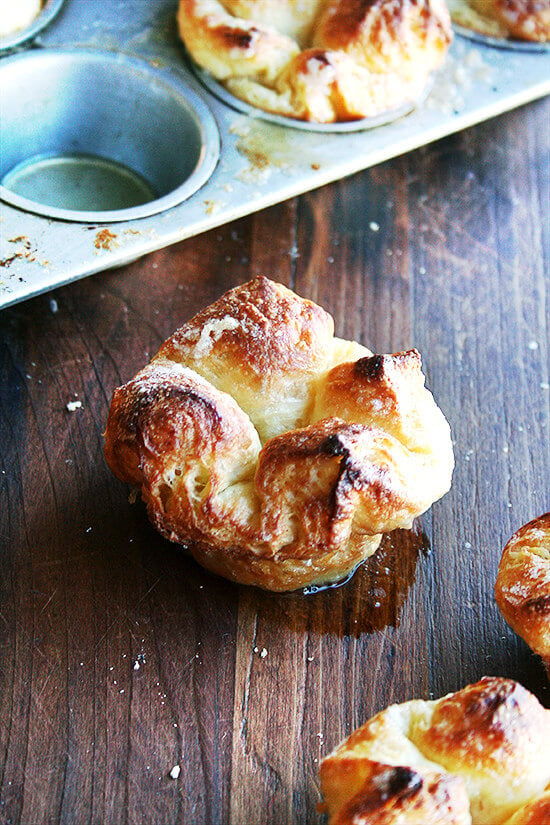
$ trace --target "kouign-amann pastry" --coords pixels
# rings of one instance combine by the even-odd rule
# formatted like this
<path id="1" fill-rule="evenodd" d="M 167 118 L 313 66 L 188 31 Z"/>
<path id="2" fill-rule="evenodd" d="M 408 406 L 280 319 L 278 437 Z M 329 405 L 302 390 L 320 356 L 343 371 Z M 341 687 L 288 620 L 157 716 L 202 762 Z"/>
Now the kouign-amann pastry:
<path id="1" fill-rule="evenodd" d="M 377 356 L 359 344 L 335 338 L 333 319 L 321 307 L 262 277 L 231 290 L 169 337 L 150 364 L 114 393 L 106 431 L 105 456 L 116 476 L 140 489 L 152 522 L 169 539 L 185 545 L 203 566 L 234 580 L 274 590 L 287 590 L 341 579 L 377 549 L 382 532 L 406 527 L 449 489 L 454 464 L 449 426 L 425 385 L 417 351 Z"/>
<path id="2" fill-rule="evenodd" d="M 180 35 L 194 61 L 209 72 L 237 97 L 263 110 L 308 121 L 325 123 L 354 120 L 375 115 L 419 99 L 432 73 L 444 60 L 451 38 L 450 18 L 443 0 L 180 0 L 178 18 Z"/>
<path id="3" fill-rule="evenodd" d="M 523 526 L 516 532 L 505 546 L 499 567 L 495 588 L 496 601 L 505 619 L 517 634 L 521 636 L 534 651 L 541 656 L 550 677 L 550 513 L 547 513 Z"/>
<path id="4" fill-rule="evenodd" d="M 431 701 L 415 700 L 389 707 L 372 718 L 350 736 L 322 761 L 320 770 L 321 786 L 330 825 L 533 825 L 546 825 L 550 820 L 543 818 L 549 809 L 550 761 L 550 711 L 543 708 L 535 697 L 515 681 L 490 676 L 438 700 Z"/>
<path id="5" fill-rule="evenodd" d="M 449 7 L 453 20 L 458 24 L 493 38 L 508 38 L 514 40 L 538 42 L 544 43 L 550 40 L 550 0 L 449 0 Z"/>

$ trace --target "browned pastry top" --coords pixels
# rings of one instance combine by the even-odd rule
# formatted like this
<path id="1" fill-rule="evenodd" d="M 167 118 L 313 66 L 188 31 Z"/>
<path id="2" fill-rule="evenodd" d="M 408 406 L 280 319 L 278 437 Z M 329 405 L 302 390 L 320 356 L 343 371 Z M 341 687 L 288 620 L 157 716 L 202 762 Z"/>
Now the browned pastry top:
<path id="1" fill-rule="evenodd" d="M 417 351 L 375 357 L 362 345 L 335 338 L 333 320 L 322 308 L 266 278 L 258 278 L 230 291 L 179 329 L 163 344 L 152 362 L 114 393 L 107 426 L 105 454 L 117 477 L 140 488 L 152 521 L 166 537 L 186 545 L 203 565 L 232 579 L 280 591 L 340 579 L 377 548 L 381 532 L 408 526 L 450 487 L 453 463 L 449 426 L 425 385 Z"/>
<path id="2" fill-rule="evenodd" d="M 327 122 L 352 120 L 373 115 L 418 99 L 433 72 L 444 60 L 451 38 L 449 15 L 443 0 L 258 0 L 180 0 L 178 16 L 179 32 L 192 58 L 226 86 L 230 92 L 254 106 L 276 113 L 310 121 Z"/>
<path id="3" fill-rule="evenodd" d="M 550 513 L 546 513 L 523 526 L 514 534 L 505 546 L 499 567 L 495 589 L 496 601 L 505 619 L 536 653 L 543 657 L 546 664 L 550 664 Z"/>
<path id="4" fill-rule="evenodd" d="M 372 718 L 337 747 L 320 765 L 321 786 L 331 825 L 497 825 L 547 824 L 536 818 L 548 810 L 548 795 L 545 791 L 550 783 L 550 712 L 542 707 L 535 697 L 517 683 L 506 679 L 491 677 L 435 701 L 416 700 L 389 707 Z"/>

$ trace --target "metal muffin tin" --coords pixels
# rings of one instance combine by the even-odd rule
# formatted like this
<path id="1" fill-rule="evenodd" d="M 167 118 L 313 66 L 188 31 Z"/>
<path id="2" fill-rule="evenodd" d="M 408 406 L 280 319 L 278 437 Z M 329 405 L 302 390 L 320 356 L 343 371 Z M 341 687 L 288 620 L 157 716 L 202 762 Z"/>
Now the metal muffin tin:
<path id="1" fill-rule="evenodd" d="M 3 82 L 18 65 L 23 76 L 33 61 L 58 62 L 65 84 L 64 93 L 53 97 L 41 115 L 55 133 L 62 122 L 69 133 L 72 119 L 77 121 L 86 96 L 93 96 L 99 74 L 107 78 L 114 66 L 133 67 L 146 84 L 128 84 L 126 100 L 104 110 L 104 131 L 121 131 L 118 160 L 139 172 L 133 152 L 142 139 L 147 152 L 162 159 L 167 151 L 174 169 L 186 167 L 190 179 L 203 162 L 202 178 L 194 178 L 182 201 L 162 201 L 186 182 L 172 180 L 172 192 L 159 193 L 153 214 L 126 220 L 124 215 L 72 216 L 66 220 L 32 213 L 32 203 L 0 203 L 0 308 L 85 276 L 135 259 L 144 254 L 196 234 L 376 164 L 550 93 L 550 54 L 500 50 L 456 36 L 448 58 L 426 100 L 406 116 L 376 128 L 337 133 L 296 128 L 238 112 L 201 83 L 187 65 L 178 39 L 175 18 L 178 0 L 65 0 L 55 20 L 17 56 L 0 57 L 0 105 L 5 112 L 8 101 L 15 105 L 11 84 Z M 28 117 L 21 116 L 21 141 L 36 129 L 36 113 L 40 111 L 40 101 L 28 100 Z M 148 121 L 155 120 L 155 101 L 159 88 L 171 100 L 168 117 L 152 129 Z M 98 63 L 76 97 L 70 95 L 80 68 L 91 58 Z M 200 134 L 200 162 L 187 164 L 189 133 Z M 152 101 L 145 105 L 146 118 L 133 116 L 146 97 Z M 178 130 L 178 118 L 182 118 L 190 130 Z M 221 136 L 221 150 L 217 164 L 218 129 Z M 181 98 L 181 111 L 172 96 Z M 76 149 L 85 153 L 91 150 L 85 146 Z"/>
<path id="2" fill-rule="evenodd" d="M 138 219 L 166 210 L 180 203 L 200 188 L 210 176 L 219 158 L 220 140 L 215 119 L 201 98 L 175 78 L 169 81 L 147 64 L 124 55 L 81 48 L 35 50 L 6 59 L 0 67 L 0 78 L 2 85 L 2 150 L 0 158 L 0 197 L 16 207 L 50 217 L 83 222 L 112 222 Z M 131 188 L 128 196 L 140 197 L 141 204 L 115 209 L 98 209 L 91 199 L 95 195 L 108 204 L 118 192 L 109 190 L 109 173 L 119 191 Z M 46 198 L 64 201 L 64 195 L 78 202 L 79 209 L 53 205 Z M 38 181 L 43 188 L 41 201 L 31 199 Z M 31 198 L 17 194 L 16 182 L 30 190 Z M 55 190 L 62 182 L 71 190 L 64 193 Z M 109 165 L 98 167 L 97 157 L 109 160 Z M 28 169 L 41 173 L 28 178 Z M 52 175 L 59 172 L 59 182 Z"/>

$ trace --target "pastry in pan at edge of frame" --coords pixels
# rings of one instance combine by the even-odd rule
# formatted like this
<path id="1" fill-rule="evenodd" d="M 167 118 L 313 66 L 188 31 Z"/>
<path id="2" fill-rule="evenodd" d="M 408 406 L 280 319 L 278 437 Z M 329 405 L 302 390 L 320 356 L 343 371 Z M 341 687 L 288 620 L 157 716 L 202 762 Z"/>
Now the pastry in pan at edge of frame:
<path id="1" fill-rule="evenodd" d="M 324 309 L 277 283 L 260 277 L 231 290 L 178 329 L 162 346 L 151 362 L 126 384 L 114 391 L 106 432 L 105 456 L 112 471 L 122 480 L 140 489 L 152 522 L 169 540 L 186 545 L 199 564 L 232 580 L 279 591 L 341 580 L 378 548 L 382 532 L 411 527 L 414 519 L 449 490 L 454 462 L 449 424 L 424 385 L 420 356 L 415 350 L 391 355 L 374 355 L 360 344 L 334 337 L 334 320 Z"/>
<path id="2" fill-rule="evenodd" d="M 550 512 L 529 522 L 516 531 L 505 546 L 500 562 L 495 588 L 495 597 L 499 608 L 507 622 L 517 634 L 521 636 L 534 652 L 542 657 L 547 673 L 550 678 Z"/>
<path id="3" fill-rule="evenodd" d="M 321 788 L 330 825 L 547 825 L 550 821 L 550 714 L 532 694 L 515 681 L 498 677 L 486 677 L 476 683 L 436 700 L 414 700 L 390 706 L 373 717 L 353 733 L 322 761 L 320 768 Z"/>
<path id="4" fill-rule="evenodd" d="M 452 19 L 457 24 L 480 34 L 497 39 L 505 39 L 536 43 L 547 43 L 550 39 L 550 0 L 447 0 Z"/>
<path id="5" fill-rule="evenodd" d="M 0 39 L 8 36 L 27 28 L 41 12 L 43 4 L 42 0 L 0 0 Z"/>
<path id="6" fill-rule="evenodd" d="M 433 73 L 444 61 L 452 36 L 449 13 L 443 0 L 179 0 L 178 23 L 180 35 L 192 59 L 224 85 L 229 92 L 253 106 L 272 113 L 317 123 L 344 122 L 374 116 L 420 99 Z"/>

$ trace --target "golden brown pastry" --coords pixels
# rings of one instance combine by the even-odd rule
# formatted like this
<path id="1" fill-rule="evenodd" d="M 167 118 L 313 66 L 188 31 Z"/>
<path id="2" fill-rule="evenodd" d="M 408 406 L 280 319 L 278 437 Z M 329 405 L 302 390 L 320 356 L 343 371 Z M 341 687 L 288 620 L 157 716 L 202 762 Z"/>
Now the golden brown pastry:
<path id="1" fill-rule="evenodd" d="M 450 0 L 449 6 L 453 20 L 457 23 L 485 35 L 498 38 L 504 38 L 545 43 L 550 40 L 550 0 Z"/>
<path id="2" fill-rule="evenodd" d="M 322 761 L 320 770 L 321 786 L 330 825 L 468 825 L 519 825 L 548 822 L 529 818 L 549 808 L 546 790 L 550 782 L 550 711 L 542 707 L 536 698 L 515 681 L 491 677 L 434 701 L 415 700 L 386 708 L 353 733 Z"/>
<path id="3" fill-rule="evenodd" d="M 232 94 L 252 105 L 270 112 L 308 121 L 325 123 L 354 120 L 375 115 L 419 99 L 431 74 L 444 60 L 451 38 L 450 19 L 444 0 L 255 0 L 180 0 L 178 18 L 180 35 L 194 61 L 223 83 Z"/>
<path id="4" fill-rule="evenodd" d="M 547 513 L 523 526 L 516 532 L 505 546 L 499 567 L 495 588 L 496 601 L 504 617 L 513 630 L 520 635 L 535 652 L 542 657 L 547 670 L 550 676 L 550 513 Z"/>
<path id="5" fill-rule="evenodd" d="M 105 455 L 117 477 L 141 489 L 152 522 L 169 539 L 189 546 L 191 553 L 205 567 L 234 580 L 274 590 L 291 590 L 308 584 L 340 580 L 377 549 L 381 532 L 407 526 L 449 489 L 454 464 L 449 426 L 425 386 L 417 351 L 375 357 L 363 346 L 334 337 L 333 319 L 325 310 L 281 285 L 260 277 L 232 290 L 190 320 L 167 340 L 149 365 L 114 393 L 107 426 Z"/>

